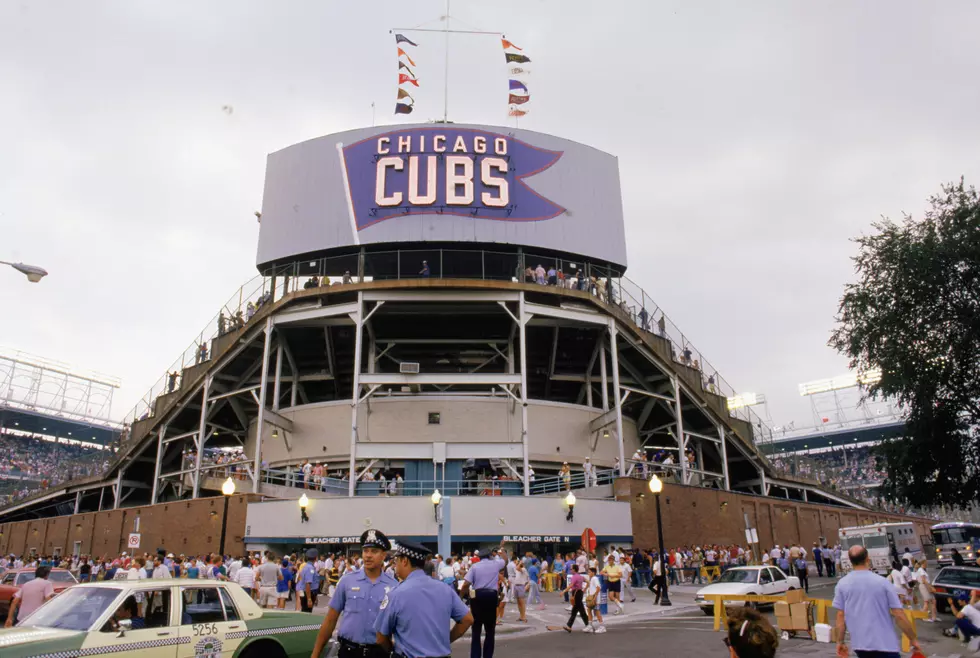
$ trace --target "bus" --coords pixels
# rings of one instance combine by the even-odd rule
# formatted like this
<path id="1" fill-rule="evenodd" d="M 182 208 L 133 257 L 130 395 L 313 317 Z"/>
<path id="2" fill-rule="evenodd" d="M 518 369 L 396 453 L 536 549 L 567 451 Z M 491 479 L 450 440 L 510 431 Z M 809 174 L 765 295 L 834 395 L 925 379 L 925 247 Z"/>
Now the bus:
<path id="1" fill-rule="evenodd" d="M 846 573 L 852 569 L 847 554 L 849 548 L 856 545 L 862 545 L 867 549 L 872 570 L 882 575 L 888 575 L 893 561 L 898 561 L 907 549 L 915 560 L 921 559 L 923 555 L 922 546 L 912 523 L 880 523 L 866 526 L 842 528 L 838 531 L 841 548 L 841 572 Z"/>
<path id="2" fill-rule="evenodd" d="M 972 566 L 980 555 L 980 524 L 965 522 L 950 522 L 937 524 L 931 527 L 931 532 L 936 552 L 936 558 L 940 566 L 948 566 L 953 564 L 952 550 L 956 549 L 963 558 L 965 563 Z"/>

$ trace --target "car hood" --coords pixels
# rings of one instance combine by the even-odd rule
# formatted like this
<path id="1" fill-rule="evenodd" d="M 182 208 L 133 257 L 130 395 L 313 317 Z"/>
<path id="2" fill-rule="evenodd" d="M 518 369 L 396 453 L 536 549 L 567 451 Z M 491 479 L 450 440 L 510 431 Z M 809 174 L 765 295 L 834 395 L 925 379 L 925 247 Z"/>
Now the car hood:
<path id="1" fill-rule="evenodd" d="M 31 644 L 31 654 L 41 654 L 72 649 L 80 647 L 85 635 L 81 632 L 30 626 L 19 626 L 15 627 L 0 629 L 0 655 L 12 657 L 11 648 Z"/>
<path id="2" fill-rule="evenodd" d="M 746 594 L 751 591 L 757 590 L 759 586 L 754 584 L 736 583 L 717 583 L 703 588 L 697 592 L 697 596 L 714 595 L 731 595 Z"/>

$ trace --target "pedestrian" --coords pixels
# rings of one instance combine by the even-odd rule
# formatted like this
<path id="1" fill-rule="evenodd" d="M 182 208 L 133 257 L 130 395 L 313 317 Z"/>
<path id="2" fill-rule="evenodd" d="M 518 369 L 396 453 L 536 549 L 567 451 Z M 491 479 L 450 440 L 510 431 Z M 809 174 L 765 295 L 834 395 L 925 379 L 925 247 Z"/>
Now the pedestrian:
<path id="1" fill-rule="evenodd" d="M 970 603 L 970 596 L 964 592 L 959 594 L 956 600 L 952 602 L 952 608 L 956 618 L 955 625 L 957 630 L 961 633 L 968 644 L 968 650 L 975 653 L 980 647 L 980 610 Z M 957 609 L 957 601 L 962 608 Z"/>
<path id="2" fill-rule="evenodd" d="M 618 607 L 613 614 L 618 615 L 623 613 L 624 608 L 620 598 L 621 592 L 621 580 L 623 576 L 621 567 L 617 564 L 613 555 L 607 556 L 607 564 L 603 567 L 602 572 L 606 579 L 607 583 L 607 595 L 609 603 Z"/>
<path id="3" fill-rule="evenodd" d="M 306 551 L 306 560 L 298 571 L 295 586 L 296 592 L 303 612 L 312 613 L 316 603 L 317 584 L 316 573 L 314 563 L 318 556 L 317 549 L 311 548 Z"/>
<path id="4" fill-rule="evenodd" d="M 587 488 L 594 485 L 592 483 L 594 471 L 594 467 L 589 457 L 588 456 L 583 464 L 584 486 Z"/>
<path id="5" fill-rule="evenodd" d="M 814 541 L 812 551 L 814 561 L 817 571 L 818 577 L 823 577 L 823 569 L 822 550 L 818 544 Z"/>
<path id="6" fill-rule="evenodd" d="M 519 614 L 518 622 L 527 623 L 526 610 L 527 600 L 527 596 L 530 584 L 529 576 L 527 571 L 520 560 L 514 560 L 514 575 L 510 580 L 511 587 L 513 595 L 513 599 L 517 602 Z"/>
<path id="7" fill-rule="evenodd" d="M 563 593 L 569 594 L 572 603 L 571 614 L 567 623 L 563 628 L 570 634 L 577 615 L 580 615 L 586 627 L 590 626 L 589 619 L 583 603 L 586 582 L 582 575 L 578 574 L 578 566 L 573 563 L 571 569 L 571 574 L 569 578 L 568 585 Z"/>
<path id="8" fill-rule="evenodd" d="M 528 604 L 538 604 L 540 610 L 546 607 L 541 598 L 540 593 L 540 575 L 542 571 L 537 558 L 533 558 L 527 568 L 529 579 L 529 587 Z"/>
<path id="9" fill-rule="evenodd" d="M 340 580 L 330 601 L 326 616 L 320 627 L 310 658 L 319 658 L 336 628 L 338 620 L 342 620 L 337 635 L 340 646 L 338 658 L 386 658 L 387 654 L 377 642 L 375 626 L 382 604 L 386 597 L 398 584 L 396 580 L 383 572 L 385 556 L 391 548 L 391 541 L 379 530 L 370 529 L 361 534 L 360 541 L 364 565 L 362 570 L 343 576 Z"/>
<path id="10" fill-rule="evenodd" d="M 663 595 L 664 590 L 666 587 L 666 580 L 664 576 L 661 558 L 661 551 L 650 552 L 650 558 L 652 579 L 648 589 L 655 594 L 655 600 L 654 605 L 658 605 Z"/>
<path id="11" fill-rule="evenodd" d="M 894 631 L 895 624 L 907 636 L 914 651 L 921 651 L 917 641 L 916 631 L 905 615 L 903 606 L 893 585 L 877 576 L 870 568 L 867 550 L 862 546 L 852 546 L 847 553 L 853 570 L 837 584 L 832 605 L 838 610 L 836 623 L 838 636 L 837 653 L 842 658 L 848 657 L 849 647 L 845 640 L 846 632 L 850 631 L 851 643 L 858 658 L 900 658 L 898 639 Z"/>
<path id="12" fill-rule="evenodd" d="M 887 578 L 887 580 L 891 583 L 903 606 L 907 606 L 909 601 L 909 588 L 907 579 L 901 570 L 901 565 L 897 562 L 892 562 L 892 569 Z"/>
<path id="13" fill-rule="evenodd" d="M 586 632 L 605 633 L 606 630 L 599 603 L 601 594 L 601 581 L 596 572 L 596 568 L 589 568 L 590 577 L 586 593 L 586 606 L 591 623 L 586 629 Z"/>
<path id="14" fill-rule="evenodd" d="M 632 588 L 633 569 L 631 559 L 627 558 L 624 558 L 621 565 L 622 573 L 621 584 L 622 582 L 622 590 L 620 594 L 621 601 L 625 599 L 628 595 L 631 602 L 636 602 L 636 597 Z"/>
<path id="15" fill-rule="evenodd" d="M 474 618 L 458 595 L 443 583 L 425 576 L 422 569 L 429 552 L 423 545 L 401 540 L 395 549 L 394 561 L 396 574 L 402 582 L 387 595 L 380 605 L 380 613 L 375 623 L 378 644 L 385 650 L 407 658 L 423 658 L 447 656 L 451 654 L 451 643 L 463 635 L 473 623 Z M 455 622 L 451 629 L 449 623 L 451 619 Z"/>
<path id="16" fill-rule="evenodd" d="M 38 566 L 35 570 L 33 579 L 27 582 L 14 592 L 9 607 L 5 627 L 10 628 L 19 620 L 25 618 L 54 596 L 54 586 L 48 579 L 51 568 L 47 566 Z"/>
<path id="17" fill-rule="evenodd" d="M 279 564 L 279 569 L 280 573 L 276 584 L 277 592 L 277 601 L 279 609 L 285 609 L 285 604 L 289 598 L 291 586 L 293 582 L 294 578 L 293 572 L 290 568 L 290 563 L 287 558 L 283 558 Z"/>
<path id="18" fill-rule="evenodd" d="M 420 277 L 426 278 L 430 277 L 430 269 L 428 265 L 427 261 L 423 260 L 422 264 L 422 268 L 419 273 Z"/>
<path id="19" fill-rule="evenodd" d="M 730 658 L 771 658 L 776 655 L 779 642 L 777 633 L 765 617 L 753 608 L 741 607 L 727 608 L 727 635 L 724 639 L 725 645 L 729 648 Z"/>
<path id="20" fill-rule="evenodd" d="M 499 573 L 506 565 L 504 549 L 502 545 L 498 550 L 491 551 L 488 558 L 472 564 L 465 576 L 462 592 L 463 599 L 469 598 L 473 617 L 471 637 L 471 658 L 492 658 L 495 644 L 495 631 L 497 615 Z M 481 649 L 481 633 L 485 634 Z"/>
<path id="21" fill-rule="evenodd" d="M 801 553 L 794 563 L 795 572 L 807 594 L 809 591 L 808 570 L 808 566 L 805 559 Z"/>
<path id="22" fill-rule="evenodd" d="M 927 572 L 927 559 L 922 559 L 918 564 L 915 576 L 919 591 L 923 610 L 929 614 L 927 621 L 932 622 L 938 621 L 937 612 L 937 607 L 935 597 L 935 591 L 932 585 L 931 580 Z"/>

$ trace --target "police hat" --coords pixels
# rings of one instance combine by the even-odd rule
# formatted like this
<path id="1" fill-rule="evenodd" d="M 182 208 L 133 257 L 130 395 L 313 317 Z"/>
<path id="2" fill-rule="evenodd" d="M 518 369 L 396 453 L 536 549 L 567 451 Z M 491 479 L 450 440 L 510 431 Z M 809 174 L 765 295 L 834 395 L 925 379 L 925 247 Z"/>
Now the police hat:
<path id="1" fill-rule="evenodd" d="M 377 548 L 386 551 L 391 550 L 392 545 L 388 538 L 381 531 L 374 529 L 370 529 L 362 533 L 360 540 L 361 548 Z"/>
<path id="2" fill-rule="evenodd" d="M 398 540 L 393 552 L 397 556 L 402 556 L 417 561 L 422 561 L 432 553 L 424 545 L 414 542 Z"/>
<path id="3" fill-rule="evenodd" d="M 305 555 L 308 560 L 316 560 L 319 556 L 317 549 L 311 548 L 306 551 Z"/>

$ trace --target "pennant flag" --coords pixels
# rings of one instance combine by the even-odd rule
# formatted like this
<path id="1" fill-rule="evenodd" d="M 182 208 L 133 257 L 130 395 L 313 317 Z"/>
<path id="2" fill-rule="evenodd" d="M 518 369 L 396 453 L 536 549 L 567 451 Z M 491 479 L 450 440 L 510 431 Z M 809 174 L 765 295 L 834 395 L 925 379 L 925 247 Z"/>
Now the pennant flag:
<path id="1" fill-rule="evenodd" d="M 405 90 L 399 87 L 398 94 L 397 98 L 400 100 L 404 98 L 410 98 L 414 104 L 414 98 Z"/>
<path id="2" fill-rule="evenodd" d="M 419 83 L 416 79 L 411 77 L 406 74 L 399 74 L 399 85 L 403 84 L 407 82 L 412 84 L 416 87 L 419 87 Z"/>
<path id="3" fill-rule="evenodd" d="M 529 91 L 525 85 L 519 80 L 509 79 L 509 89 L 513 91 L 515 90 L 519 91 L 523 91 L 525 93 L 529 93 Z"/>
<path id="4" fill-rule="evenodd" d="M 518 67 L 512 67 L 509 72 L 513 75 L 528 75 L 531 73 L 530 69 Z"/>
<path id="5" fill-rule="evenodd" d="M 513 94 L 509 94 L 509 103 L 517 105 L 524 104 L 530 100 L 530 96 L 520 96 Z"/>
<path id="6" fill-rule="evenodd" d="M 527 56 L 518 54 L 510 53 L 505 53 L 506 63 L 527 63 L 531 61 Z"/>
<path id="7" fill-rule="evenodd" d="M 502 39 L 502 45 L 504 49 L 505 49 L 511 48 L 509 49 L 523 50 L 519 47 L 518 47 L 511 42 L 506 39 Z"/>
<path id="8" fill-rule="evenodd" d="M 413 42 L 401 34 L 395 34 L 396 44 L 401 43 L 407 43 L 413 46 L 417 46 L 417 44 Z"/>
<path id="9" fill-rule="evenodd" d="M 399 47 L 398 50 L 398 56 L 401 57 L 405 57 L 412 66 L 416 66 L 415 62 L 412 59 L 403 49 Z"/>
<path id="10" fill-rule="evenodd" d="M 407 65 L 400 61 L 399 62 L 399 70 L 405 68 L 403 69 L 407 70 L 412 77 L 415 78 L 417 77 L 414 73 Z"/>
<path id="11" fill-rule="evenodd" d="M 408 104 L 402 103 L 396 103 L 395 110 L 395 114 L 410 114 L 413 110 L 413 106 Z"/>
<path id="12" fill-rule="evenodd" d="M 509 116 L 520 117 L 526 115 L 528 111 L 515 108 L 511 108 L 509 112 Z"/>

